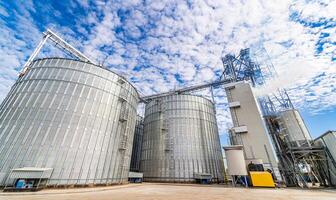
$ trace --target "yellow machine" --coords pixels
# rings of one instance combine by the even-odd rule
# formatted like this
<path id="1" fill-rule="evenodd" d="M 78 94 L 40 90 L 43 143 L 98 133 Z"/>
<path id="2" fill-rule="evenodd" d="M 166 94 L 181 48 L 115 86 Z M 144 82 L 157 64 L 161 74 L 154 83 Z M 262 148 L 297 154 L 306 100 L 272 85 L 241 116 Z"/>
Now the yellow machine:
<path id="1" fill-rule="evenodd" d="M 271 173 L 270 173 L 266 171 L 250 171 L 250 176 L 252 183 L 253 186 L 256 187 L 275 187 L 275 184 L 272 177 Z"/>

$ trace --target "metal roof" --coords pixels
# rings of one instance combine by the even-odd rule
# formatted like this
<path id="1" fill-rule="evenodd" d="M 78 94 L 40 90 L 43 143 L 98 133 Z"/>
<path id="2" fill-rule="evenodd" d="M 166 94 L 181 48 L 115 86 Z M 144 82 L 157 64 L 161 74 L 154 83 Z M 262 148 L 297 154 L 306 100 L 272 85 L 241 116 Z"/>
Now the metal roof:
<path id="1" fill-rule="evenodd" d="M 325 136 L 329 134 L 336 133 L 336 131 L 334 130 L 328 130 L 328 131 L 324 133 L 313 140 L 315 141 L 319 139 L 324 137 Z"/>

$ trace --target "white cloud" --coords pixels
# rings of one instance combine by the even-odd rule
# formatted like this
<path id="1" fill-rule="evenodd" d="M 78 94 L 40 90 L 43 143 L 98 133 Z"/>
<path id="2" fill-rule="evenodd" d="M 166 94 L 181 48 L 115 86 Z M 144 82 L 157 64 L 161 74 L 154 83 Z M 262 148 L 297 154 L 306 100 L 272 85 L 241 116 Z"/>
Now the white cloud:
<path id="1" fill-rule="evenodd" d="M 0 15 L 7 17 L 9 16 L 8 12 L 3 8 L 0 7 Z"/>
<path id="2" fill-rule="evenodd" d="M 174 74 L 179 74 L 182 78 L 185 85 L 194 85 L 215 79 L 215 70 L 222 70 L 221 55 L 229 53 L 237 53 L 240 49 L 252 46 L 257 46 L 263 43 L 272 59 L 279 76 L 271 82 L 262 91 L 258 90 L 258 94 L 271 92 L 280 86 L 288 88 L 294 102 L 297 107 L 306 109 L 313 113 L 335 108 L 335 77 L 336 71 L 335 61 L 330 61 L 335 55 L 335 25 L 328 28 L 323 25 L 314 27 L 310 26 L 304 26 L 304 23 L 333 23 L 335 19 L 335 1 L 315 1 L 263 0 L 235 1 L 213 0 L 197 0 L 192 2 L 165 0 L 143 2 L 139 0 L 131 1 L 98 2 L 78 1 L 86 11 L 85 17 L 80 15 L 74 26 L 64 27 L 53 21 L 55 29 L 73 45 L 80 48 L 90 57 L 109 66 L 114 70 L 136 80 L 135 84 L 141 93 L 148 94 L 165 91 L 182 86 L 175 78 Z M 1 21 L 0 54 L 0 65 L 2 74 L 0 88 L 0 98 L 3 98 L 14 80 L 16 72 L 15 68 L 21 66 L 41 36 L 35 22 L 29 12 L 36 12 L 33 5 L 29 2 L 21 5 L 16 16 L 16 23 L 20 32 L 13 36 L 15 30 L 11 29 L 5 21 Z M 218 117 L 222 134 L 229 125 L 230 119 L 222 89 L 217 89 Z M 318 42 L 323 42 L 321 53 L 317 54 L 316 45 Z M 326 72 L 319 82 L 314 82 L 322 72 Z M 320 33 L 329 33 L 326 37 L 320 39 Z M 6 9 L 0 7 L 0 13 L 6 14 Z M 146 66 L 137 71 L 132 70 L 138 66 Z M 297 14 L 295 19 L 289 18 L 293 13 Z M 121 16 L 120 11 L 128 13 Z"/>

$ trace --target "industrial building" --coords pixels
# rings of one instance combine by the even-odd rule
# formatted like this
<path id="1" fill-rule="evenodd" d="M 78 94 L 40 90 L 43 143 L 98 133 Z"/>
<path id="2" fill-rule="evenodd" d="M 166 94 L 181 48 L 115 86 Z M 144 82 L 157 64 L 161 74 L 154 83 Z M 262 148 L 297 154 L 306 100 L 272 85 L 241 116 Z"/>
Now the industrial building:
<path id="1" fill-rule="evenodd" d="M 122 77 L 104 68 L 85 62 L 61 58 L 48 58 L 33 61 L 25 75 L 18 78 L 5 99 L 1 104 L 0 113 L 0 185 L 11 185 L 17 179 L 24 177 L 36 184 L 44 184 L 57 186 L 62 185 L 74 185 L 107 184 L 127 182 L 133 141 L 133 135 L 136 118 L 136 110 L 139 99 L 136 89 Z M 34 169 L 50 171 L 49 176 L 39 180 L 34 176 Z M 14 172 L 21 168 L 21 173 Z M 24 167 L 31 167 L 25 171 Z"/>
<path id="2" fill-rule="evenodd" d="M 307 188 L 314 187 L 318 187 L 322 186 L 327 187 L 333 186 L 331 174 L 332 173 L 331 168 L 334 163 L 329 167 L 323 168 L 320 166 L 325 166 L 332 155 L 328 153 L 328 148 L 323 146 L 314 144 L 314 142 L 301 116 L 297 110 L 293 108 L 288 108 L 273 113 L 269 112 L 264 116 L 267 124 L 268 129 L 272 139 L 279 161 L 280 171 L 286 185 L 289 186 L 298 186 Z"/>
<path id="3" fill-rule="evenodd" d="M 230 87 L 226 87 L 227 96 L 234 126 L 230 131 L 231 140 L 230 141 L 231 145 L 243 145 L 244 153 L 246 161 L 256 165 L 263 164 L 264 169 L 270 167 L 272 171 L 276 176 L 278 182 L 287 186 L 292 186 L 308 188 L 313 187 L 328 187 L 333 186 L 331 179 L 331 168 L 322 168 L 332 156 L 328 152 L 328 148 L 315 145 L 302 118 L 292 103 L 290 97 L 285 89 L 279 88 L 272 93 L 257 97 L 253 97 L 253 93 L 245 89 L 250 86 L 245 86 L 240 89 Z M 222 58 L 224 69 L 222 79 L 238 84 L 243 81 L 248 82 L 251 87 L 261 87 L 266 85 L 268 81 L 276 76 L 274 67 L 267 56 L 262 67 L 256 59 L 252 60 L 250 49 L 243 49 L 237 56 L 229 54 Z M 276 153 L 276 164 L 274 164 L 271 151 Z M 250 159 L 251 156 L 257 158 L 257 160 Z M 261 149 L 262 145 L 265 148 L 263 153 Z M 267 167 L 264 163 L 273 165 Z M 261 123 L 260 116 L 262 116 L 263 122 Z M 261 48 L 261 52 L 266 50 Z M 266 51 L 263 55 L 268 55 Z"/>
<path id="4" fill-rule="evenodd" d="M 171 95 L 163 97 L 155 98 L 146 105 L 144 123 L 144 134 L 140 167 L 140 171 L 144 173 L 144 181 L 175 182 L 195 182 L 198 177 L 205 177 L 201 179 L 208 179 L 213 182 L 223 182 L 224 176 L 224 166 L 222 156 L 214 105 L 211 101 L 202 97 L 190 95 Z"/>
<path id="5" fill-rule="evenodd" d="M 251 85 L 247 82 L 236 82 L 238 83 L 232 84 L 225 88 L 234 127 L 230 129 L 229 135 L 230 139 L 230 143 L 233 145 L 244 145 L 244 153 L 247 164 L 251 162 L 261 164 L 263 164 L 265 169 L 271 169 L 281 180 L 281 176 L 279 172 L 276 156 L 272 147 L 271 141 L 268 134 L 267 130 L 259 110 L 258 104 L 254 95 L 252 91 Z"/>
<path id="6" fill-rule="evenodd" d="M 137 182 L 139 177 L 145 181 L 155 182 L 222 183 L 225 177 L 223 160 L 219 137 L 213 89 L 217 88 L 225 90 L 233 124 L 229 131 L 230 147 L 224 148 L 228 157 L 229 175 L 234 179 L 243 175 L 247 187 L 247 179 L 254 175 L 259 178 L 266 174 L 274 188 L 274 180 L 288 186 L 313 187 L 335 185 L 336 170 L 335 132 L 329 132 L 313 140 L 302 118 L 291 102 L 286 90 L 280 89 L 275 93 L 257 97 L 253 91 L 253 87 L 266 85 L 266 75 L 260 65 L 251 59 L 249 49 L 242 50 L 238 56 L 228 55 L 222 58 L 224 69 L 219 79 L 212 82 L 187 87 L 147 96 L 139 96 L 136 88 L 123 77 L 95 63 L 48 29 L 42 40 L 24 66 L 17 80 L 0 106 L 0 185 L 6 189 L 26 189 L 50 186 L 79 186 L 120 184 L 128 182 L 129 174 L 133 174 L 132 181 Z M 44 44 L 50 40 L 73 58 L 51 58 L 35 59 Z M 192 93 L 204 89 L 211 89 L 212 100 Z M 145 103 L 145 116 L 137 116 L 138 103 Z M 263 172 L 254 173 L 248 166 L 249 164 L 261 166 Z"/>

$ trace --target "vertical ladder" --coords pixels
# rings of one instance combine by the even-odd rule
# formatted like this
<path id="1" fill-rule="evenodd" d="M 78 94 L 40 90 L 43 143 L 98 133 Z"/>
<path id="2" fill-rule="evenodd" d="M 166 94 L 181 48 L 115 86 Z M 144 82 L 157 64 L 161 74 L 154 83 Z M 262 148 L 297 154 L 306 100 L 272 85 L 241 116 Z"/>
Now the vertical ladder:
<path id="1" fill-rule="evenodd" d="M 121 78 L 119 78 L 117 82 L 121 85 L 118 101 L 119 101 L 120 108 L 119 121 L 120 133 L 119 146 L 120 164 L 119 162 L 118 174 L 120 177 L 120 181 L 126 176 L 125 171 L 126 173 L 127 162 L 126 164 L 127 159 L 125 159 L 127 149 L 128 141 L 127 121 L 128 121 L 129 112 L 127 104 L 127 90 L 122 86 L 125 84 L 125 80 Z"/>

